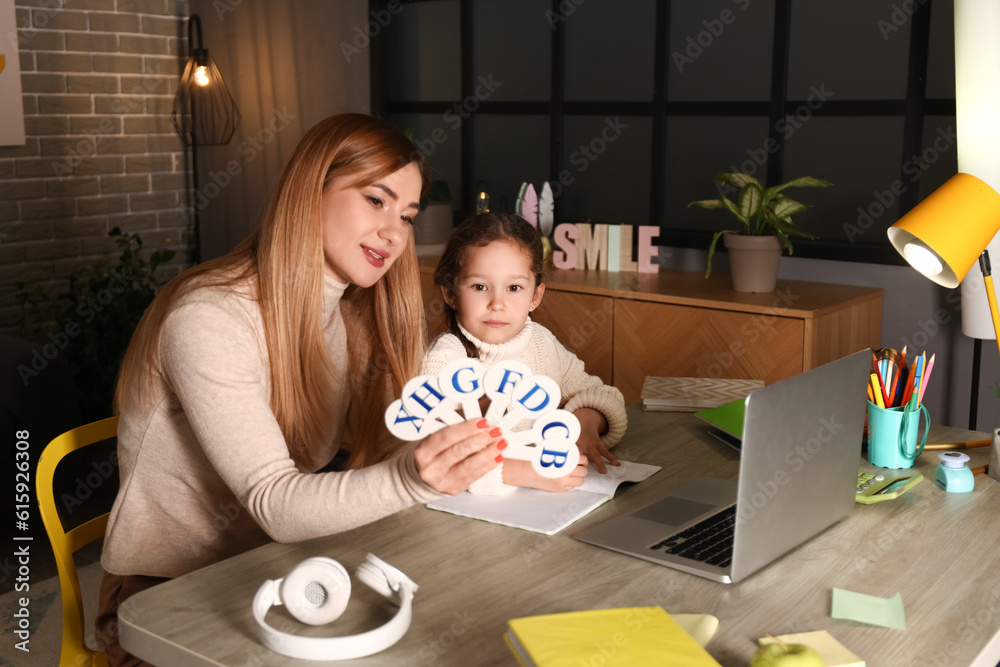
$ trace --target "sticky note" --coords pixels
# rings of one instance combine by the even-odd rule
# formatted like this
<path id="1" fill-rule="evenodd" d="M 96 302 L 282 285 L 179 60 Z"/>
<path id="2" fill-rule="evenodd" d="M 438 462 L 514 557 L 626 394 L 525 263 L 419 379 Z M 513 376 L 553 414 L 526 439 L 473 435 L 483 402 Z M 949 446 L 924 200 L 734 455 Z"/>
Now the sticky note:
<path id="1" fill-rule="evenodd" d="M 823 660 L 825 667 L 865 667 L 865 661 L 860 658 L 844 646 L 825 630 L 790 634 L 775 637 L 765 637 L 758 640 L 759 645 L 775 642 L 779 639 L 787 644 L 804 644 L 814 649 Z"/>
<path id="2" fill-rule="evenodd" d="M 855 592 L 834 588 L 832 598 L 831 618 L 849 620 L 896 629 L 906 629 L 905 616 L 901 594 L 897 593 L 894 597 L 886 599 Z"/>

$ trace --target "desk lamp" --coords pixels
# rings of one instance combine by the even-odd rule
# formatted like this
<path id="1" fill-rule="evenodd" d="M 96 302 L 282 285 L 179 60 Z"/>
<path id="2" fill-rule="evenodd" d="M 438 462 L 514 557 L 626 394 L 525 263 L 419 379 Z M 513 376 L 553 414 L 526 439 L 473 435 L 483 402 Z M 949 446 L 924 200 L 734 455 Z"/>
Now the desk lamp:
<path id="1" fill-rule="evenodd" d="M 920 203 L 887 230 L 889 240 L 912 267 L 936 283 L 948 288 L 957 287 L 978 259 L 984 279 L 994 330 L 1000 351 L 1000 316 L 991 274 L 990 257 L 987 246 L 1000 229 L 1000 195 L 984 181 L 968 173 L 958 173 Z M 992 465 L 991 476 L 997 476 L 1000 472 Z M 989 444 L 990 440 L 975 444 Z"/>

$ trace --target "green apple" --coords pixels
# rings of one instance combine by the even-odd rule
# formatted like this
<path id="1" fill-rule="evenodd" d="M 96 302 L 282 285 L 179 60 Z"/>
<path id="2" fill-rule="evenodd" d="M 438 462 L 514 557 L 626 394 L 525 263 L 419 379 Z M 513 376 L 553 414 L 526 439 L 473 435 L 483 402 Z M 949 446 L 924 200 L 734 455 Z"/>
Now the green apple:
<path id="1" fill-rule="evenodd" d="M 824 662 L 821 656 L 812 648 L 803 644 L 786 644 L 779 641 L 762 645 L 755 653 L 750 662 L 750 667 L 824 667 Z"/>

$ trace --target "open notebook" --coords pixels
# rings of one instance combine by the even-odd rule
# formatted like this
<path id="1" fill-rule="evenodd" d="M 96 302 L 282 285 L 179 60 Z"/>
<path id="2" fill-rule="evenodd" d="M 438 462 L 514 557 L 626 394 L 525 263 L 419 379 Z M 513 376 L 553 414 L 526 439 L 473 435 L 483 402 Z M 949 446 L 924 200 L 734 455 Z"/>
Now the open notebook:
<path id="1" fill-rule="evenodd" d="M 572 491 L 557 493 L 521 488 L 502 496 L 477 495 L 466 492 L 427 503 L 429 508 L 549 535 L 555 534 L 613 497 L 618 486 L 624 482 L 640 482 L 660 470 L 659 466 L 623 461 L 621 466 L 607 466 L 608 472 L 603 475 L 593 470 L 586 476 L 584 484 Z"/>

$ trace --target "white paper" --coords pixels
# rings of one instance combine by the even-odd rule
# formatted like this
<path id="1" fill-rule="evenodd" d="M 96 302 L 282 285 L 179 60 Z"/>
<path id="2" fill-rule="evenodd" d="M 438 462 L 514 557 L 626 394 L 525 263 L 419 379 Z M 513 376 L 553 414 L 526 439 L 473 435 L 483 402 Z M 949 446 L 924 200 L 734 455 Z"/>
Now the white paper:
<path id="1" fill-rule="evenodd" d="M 427 503 L 428 508 L 463 516 L 550 535 L 560 531 L 613 497 L 618 486 L 624 482 L 641 482 L 659 470 L 660 466 L 623 461 L 621 466 L 606 465 L 608 472 L 603 475 L 591 469 L 582 485 L 574 490 L 560 493 L 521 488 L 502 496 L 477 495 L 466 492 Z"/>

